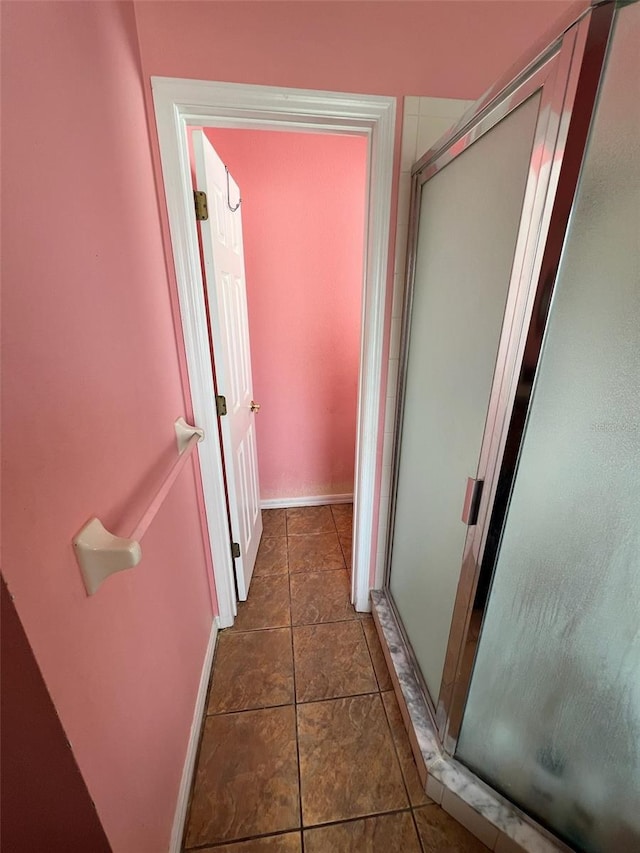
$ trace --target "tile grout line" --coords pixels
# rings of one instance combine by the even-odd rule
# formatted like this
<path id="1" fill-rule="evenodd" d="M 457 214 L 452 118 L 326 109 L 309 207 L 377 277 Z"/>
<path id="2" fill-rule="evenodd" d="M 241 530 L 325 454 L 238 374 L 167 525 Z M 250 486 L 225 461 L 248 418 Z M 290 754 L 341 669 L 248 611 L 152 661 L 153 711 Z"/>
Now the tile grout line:
<path id="1" fill-rule="evenodd" d="M 299 704 L 311 704 L 309 703 L 299 703 L 297 695 L 296 665 L 292 608 L 292 602 L 291 581 L 292 573 L 288 561 L 289 596 L 291 623 L 291 634 L 293 665 L 294 693 L 294 703 L 296 726 L 296 738 L 298 769 L 299 795 L 300 821 L 300 835 L 301 853 L 305 852 L 305 832 L 302 799 L 302 782 L 300 760 L 299 731 L 298 720 L 298 708 Z M 346 567 L 346 562 L 333 512 L 330 507 L 329 510 L 342 556 L 345 569 Z M 285 509 L 287 537 L 287 556 L 289 553 L 289 542 L 288 515 Z M 322 624 L 338 624 L 335 622 L 321 623 Z"/>
<path id="2" fill-rule="evenodd" d="M 212 843 L 205 843 L 192 847 L 184 849 L 182 853 L 198 853 L 198 851 L 206 851 L 225 848 L 229 846 L 244 844 L 248 842 L 265 839 L 276 838 L 290 834 L 295 834 L 302 831 L 293 827 L 292 829 L 278 830 L 271 833 L 261 834 L 241 837 L 236 839 L 225 840 Z"/>
<path id="3" fill-rule="evenodd" d="M 380 680 L 374 663 L 373 656 L 367 635 L 364 629 L 363 620 L 359 620 L 361 625 L 365 640 L 365 644 L 370 658 L 371 664 L 373 669 L 376 682 L 378 686 L 378 693 L 382 694 L 382 689 L 380 685 Z M 385 665 L 386 667 L 386 660 Z M 381 700 L 382 702 L 382 695 Z"/>
<path id="4" fill-rule="evenodd" d="M 296 702 L 296 705 L 305 706 L 322 703 L 323 702 L 332 702 L 347 699 L 356 698 L 360 698 L 379 695 L 379 691 L 371 691 L 360 693 L 353 693 L 343 694 L 336 696 L 332 696 L 304 701 Z"/>
<path id="5" fill-rule="evenodd" d="M 410 812 L 411 816 L 414 827 L 418 841 L 419 846 L 423 853 L 428 853 L 423 842 L 422 837 L 418 828 L 414 807 L 411 805 Z"/>
<path id="6" fill-rule="evenodd" d="M 312 824 L 303 828 L 279 830 L 275 832 L 241 837 L 236 839 L 221 841 L 213 843 L 206 843 L 185 849 L 182 853 L 197 853 L 204 850 L 214 849 L 236 844 L 242 844 L 252 841 L 280 837 L 289 834 L 294 834 L 299 832 L 303 835 L 305 830 L 319 829 L 353 823 L 361 821 L 400 814 L 410 813 L 413 809 L 407 807 L 403 808 L 368 813 L 352 817 Z"/>
<path id="7" fill-rule="evenodd" d="M 363 620 L 357 620 L 360 625 L 361 631 L 364 638 L 365 645 L 371 666 L 374 675 L 374 679 L 377 687 L 376 693 L 380 694 L 380 700 L 382 703 L 381 689 L 380 684 L 369 645 L 363 623 Z"/>
<path id="8" fill-rule="evenodd" d="M 295 538 L 305 536 L 305 537 L 327 535 L 332 534 L 334 531 L 339 537 L 339 531 L 335 527 L 335 531 L 331 530 L 321 530 L 309 531 L 298 533 L 289 533 L 286 535 L 290 538 Z M 264 537 L 267 538 L 278 538 L 276 537 Z"/>
<path id="9" fill-rule="evenodd" d="M 349 575 L 351 575 L 351 568 L 347 565 L 347 561 L 344 547 L 342 542 L 340 530 L 338 528 L 336 518 L 331 508 L 331 512 L 338 539 L 343 556 L 343 559 L 345 563 L 345 567 L 347 570 Z"/>
<path id="10" fill-rule="evenodd" d="M 206 715 L 209 717 L 219 717 L 236 715 L 248 713 L 253 713 L 259 711 L 269 710 L 293 706 L 294 702 L 282 702 L 272 705 L 263 705 L 247 708 L 219 711 Z"/>
<path id="11" fill-rule="evenodd" d="M 352 569 L 351 565 L 347 563 L 347 558 L 341 537 L 340 530 L 338 529 L 336 519 L 332 508 L 331 513 L 338 538 L 338 540 L 341 550 L 346 569 L 350 579 L 351 579 L 352 575 Z M 352 559 L 353 544 L 350 552 L 350 556 Z M 351 531 L 351 536 L 353 539 L 353 528 Z"/>
<path id="12" fill-rule="evenodd" d="M 396 742 L 387 708 L 382 695 L 382 691 L 380 691 L 380 699 L 387 724 L 397 762 L 399 767 L 404 786 L 409 808 L 412 809 L 413 807 L 407 781 Z"/>
<path id="13" fill-rule="evenodd" d="M 324 573 L 328 574 L 332 572 L 347 571 L 348 574 L 348 570 L 345 565 L 335 568 L 329 568 L 325 569 L 319 568 L 307 569 L 293 570 L 289 570 L 289 574 L 296 575 L 302 575 L 318 573 Z"/>
<path id="14" fill-rule="evenodd" d="M 296 702 L 296 706 L 306 706 L 330 702 L 335 702 L 347 699 L 356 698 L 360 698 L 378 695 L 379 691 L 369 691 L 371 692 L 356 694 L 349 694 L 318 699 L 300 702 Z"/>
<path id="15" fill-rule="evenodd" d="M 411 811 L 410 807 L 397 808 L 386 811 L 378 811 L 355 816 L 356 817 L 343 818 L 336 820 L 328 821 L 321 823 L 312 824 L 304 828 L 308 830 L 334 826 L 339 826 L 343 824 L 353 823 L 371 818 L 376 818 L 391 815 L 407 813 Z"/>
<path id="16" fill-rule="evenodd" d="M 230 636 L 237 636 L 245 634 L 277 630 L 293 627 L 309 627 L 321 625 L 343 624 L 347 622 L 362 622 L 366 620 L 357 617 L 337 619 L 321 622 L 309 622 L 293 623 L 282 625 L 276 625 L 267 627 L 253 628 L 247 628 L 242 630 L 234 631 Z"/>
<path id="17" fill-rule="evenodd" d="M 302 782 L 301 777 L 300 754 L 298 720 L 298 710 L 296 677 L 295 654 L 293 626 L 292 623 L 290 628 L 291 638 L 292 667 L 293 687 L 293 701 L 296 748 L 297 775 L 298 781 L 299 828 L 300 836 L 301 853 L 304 853 L 303 813 L 302 808 Z M 288 571 L 289 604 L 290 614 L 290 623 L 292 620 L 291 573 Z M 288 553 L 288 537 L 287 539 L 287 555 Z"/>

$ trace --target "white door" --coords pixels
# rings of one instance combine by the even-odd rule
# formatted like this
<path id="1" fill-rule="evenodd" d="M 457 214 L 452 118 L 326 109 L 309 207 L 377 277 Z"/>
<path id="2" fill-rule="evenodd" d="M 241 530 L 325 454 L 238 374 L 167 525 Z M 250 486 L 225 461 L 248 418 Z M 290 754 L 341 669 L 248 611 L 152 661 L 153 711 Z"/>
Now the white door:
<path id="1" fill-rule="evenodd" d="M 260 505 L 254 409 L 241 218 L 241 208 L 236 206 L 240 197 L 238 187 L 202 131 L 193 131 L 197 189 L 207 193 L 208 219 L 200 222 L 206 289 L 210 318 L 217 395 L 226 397 L 227 414 L 220 417 L 223 453 L 232 538 L 239 545 L 240 556 L 234 559 L 239 600 L 246 600 L 262 530 Z"/>

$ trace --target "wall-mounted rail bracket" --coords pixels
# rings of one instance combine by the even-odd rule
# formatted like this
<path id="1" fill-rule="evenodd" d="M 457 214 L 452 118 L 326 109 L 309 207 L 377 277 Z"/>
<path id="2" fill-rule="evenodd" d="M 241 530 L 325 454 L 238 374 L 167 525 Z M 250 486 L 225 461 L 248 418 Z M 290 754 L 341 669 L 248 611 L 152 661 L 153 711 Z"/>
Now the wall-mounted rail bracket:
<path id="1" fill-rule="evenodd" d="M 88 595 L 93 595 L 109 575 L 135 566 L 141 561 L 142 555 L 140 541 L 163 503 L 178 475 L 187 462 L 197 443 L 204 438 L 204 431 L 185 422 L 183 418 L 179 418 L 174 425 L 176 434 L 178 453 L 158 490 L 129 538 L 117 536 L 108 531 L 97 517 L 92 518 L 80 531 L 73 540 L 74 549 Z"/>
<path id="2" fill-rule="evenodd" d="M 177 439 L 178 453 L 181 455 L 186 448 L 190 440 L 194 435 L 198 435 L 198 443 L 204 439 L 204 430 L 190 425 L 181 417 L 176 420 L 174 425 Z"/>
<path id="3" fill-rule="evenodd" d="M 80 567 L 88 594 L 93 595 L 102 583 L 109 575 L 135 566 L 140 562 L 142 555 L 140 543 L 134 540 L 116 536 L 105 529 L 98 518 L 93 518 L 87 523 L 73 540 L 77 560 Z"/>

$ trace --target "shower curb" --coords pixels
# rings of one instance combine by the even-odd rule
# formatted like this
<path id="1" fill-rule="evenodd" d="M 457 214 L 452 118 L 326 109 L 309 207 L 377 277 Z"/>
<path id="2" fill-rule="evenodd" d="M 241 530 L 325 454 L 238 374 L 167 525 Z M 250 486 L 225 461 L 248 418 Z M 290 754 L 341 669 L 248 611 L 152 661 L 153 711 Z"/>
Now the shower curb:
<path id="1" fill-rule="evenodd" d="M 387 593 L 383 590 L 371 590 L 372 613 L 416 762 L 421 781 L 428 796 L 492 850 L 502 853 L 560 853 L 567 853 L 572 849 L 554 838 L 492 789 L 460 763 L 442 751 L 427 702 Z"/>

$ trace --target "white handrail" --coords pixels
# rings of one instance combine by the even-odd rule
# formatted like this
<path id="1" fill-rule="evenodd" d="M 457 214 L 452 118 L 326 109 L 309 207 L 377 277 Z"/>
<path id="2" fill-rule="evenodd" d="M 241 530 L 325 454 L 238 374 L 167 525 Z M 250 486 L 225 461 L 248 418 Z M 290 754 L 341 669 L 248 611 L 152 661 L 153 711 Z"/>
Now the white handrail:
<path id="1" fill-rule="evenodd" d="M 202 429 L 188 425 L 183 418 L 179 418 L 175 423 L 178 450 L 179 454 L 148 507 L 129 538 L 119 537 L 111 533 L 105 528 L 97 517 L 92 518 L 82 529 L 73 540 L 74 549 L 88 595 L 93 595 L 105 579 L 111 574 L 136 566 L 142 558 L 140 542 L 198 442 L 205 437 Z"/>

